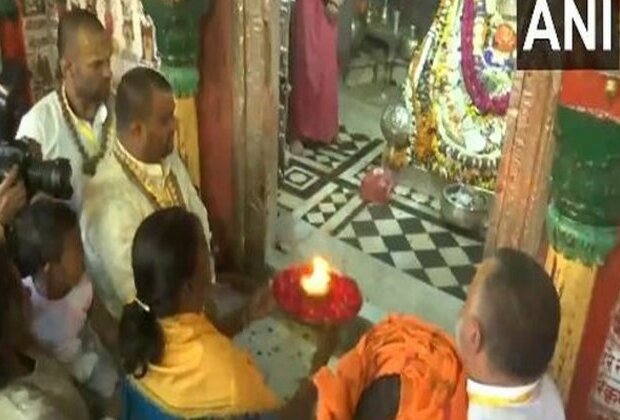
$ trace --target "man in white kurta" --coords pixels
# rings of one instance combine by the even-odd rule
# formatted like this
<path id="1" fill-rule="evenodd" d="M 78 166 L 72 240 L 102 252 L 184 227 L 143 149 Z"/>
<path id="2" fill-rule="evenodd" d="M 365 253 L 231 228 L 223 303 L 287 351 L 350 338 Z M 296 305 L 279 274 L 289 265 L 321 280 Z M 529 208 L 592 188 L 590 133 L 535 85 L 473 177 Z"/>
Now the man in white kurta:
<path id="1" fill-rule="evenodd" d="M 456 338 L 457 346 L 469 378 L 467 388 L 469 401 L 468 420 L 565 420 L 562 401 L 554 382 L 545 373 L 553 355 L 559 330 L 560 316 L 559 297 L 551 279 L 544 270 L 535 260 L 523 253 L 510 249 L 499 249 L 494 256 L 484 261 L 478 268 L 469 290 L 466 302 L 457 325 Z"/>
<path id="2" fill-rule="evenodd" d="M 86 183 L 83 192 L 83 202 L 81 224 L 87 268 L 95 284 L 101 299 L 114 317 L 120 318 L 123 306 L 135 298 L 135 287 L 131 263 L 131 250 L 135 232 L 144 219 L 157 209 L 175 206 L 181 206 L 196 214 L 201 221 L 207 242 L 211 237 L 206 209 L 191 181 L 189 174 L 174 147 L 174 99 L 172 89 L 163 76 L 151 69 L 138 67 L 126 73 L 119 84 L 116 105 L 119 139 L 113 145 L 110 153 L 100 162 L 96 175 Z"/>
<path id="3" fill-rule="evenodd" d="M 22 119 L 16 135 L 17 139 L 30 138 L 40 144 L 43 160 L 64 158 L 69 160 L 72 168 L 72 185 L 74 192 L 71 202 L 73 209 L 79 210 L 84 179 L 91 176 L 106 150 L 109 139 L 115 137 L 113 124 L 106 105 L 110 92 L 111 75 L 110 68 L 110 58 L 112 50 L 111 40 L 96 16 L 84 10 L 74 10 L 64 15 L 59 24 L 59 53 L 63 82 L 58 90 L 50 93 L 37 102 Z"/>

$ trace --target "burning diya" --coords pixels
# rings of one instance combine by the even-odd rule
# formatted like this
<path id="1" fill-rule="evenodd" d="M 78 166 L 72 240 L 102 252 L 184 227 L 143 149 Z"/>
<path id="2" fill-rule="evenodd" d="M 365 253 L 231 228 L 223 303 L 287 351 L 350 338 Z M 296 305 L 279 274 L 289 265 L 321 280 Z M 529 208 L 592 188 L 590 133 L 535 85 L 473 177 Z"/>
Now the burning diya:
<path id="1" fill-rule="evenodd" d="M 291 267 L 277 274 L 273 283 L 273 290 L 274 298 L 282 309 L 299 320 L 311 324 L 341 324 L 354 318 L 358 313 L 362 304 L 362 298 L 360 290 L 354 280 L 332 269 L 324 259 L 316 257 L 311 264 L 307 264 Z"/>

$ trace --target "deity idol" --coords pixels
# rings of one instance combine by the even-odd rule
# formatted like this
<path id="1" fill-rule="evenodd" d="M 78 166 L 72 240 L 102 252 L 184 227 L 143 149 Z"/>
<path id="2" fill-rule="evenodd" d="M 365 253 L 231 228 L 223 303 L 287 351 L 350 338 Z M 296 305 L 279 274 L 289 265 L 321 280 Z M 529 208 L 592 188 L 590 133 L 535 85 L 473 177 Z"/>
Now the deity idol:
<path id="1" fill-rule="evenodd" d="M 408 108 L 414 115 L 413 160 L 450 181 L 458 181 L 490 190 L 494 189 L 497 170 L 501 156 L 501 148 L 505 130 L 505 117 L 512 85 L 512 77 L 516 62 L 516 0 L 440 0 L 437 15 L 424 41 L 419 53 L 414 56 L 404 88 L 405 101 Z"/>

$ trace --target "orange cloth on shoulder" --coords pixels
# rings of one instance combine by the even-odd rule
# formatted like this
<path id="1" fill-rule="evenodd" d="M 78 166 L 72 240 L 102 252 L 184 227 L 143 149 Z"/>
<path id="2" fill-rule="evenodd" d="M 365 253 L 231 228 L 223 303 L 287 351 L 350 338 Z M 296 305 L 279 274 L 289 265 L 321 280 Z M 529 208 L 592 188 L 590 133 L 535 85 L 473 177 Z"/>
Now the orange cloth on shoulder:
<path id="1" fill-rule="evenodd" d="M 384 376 L 398 374 L 401 380 L 400 403 L 396 420 L 465 420 L 467 416 L 466 380 L 463 367 L 451 338 L 438 328 L 425 323 L 413 316 L 393 316 L 375 326 L 363 336 L 357 345 L 340 359 L 335 373 L 327 368 L 322 369 L 312 378 L 318 391 L 316 414 L 316 420 L 349 420 L 353 418 L 357 404 L 363 392 L 374 380 Z"/>

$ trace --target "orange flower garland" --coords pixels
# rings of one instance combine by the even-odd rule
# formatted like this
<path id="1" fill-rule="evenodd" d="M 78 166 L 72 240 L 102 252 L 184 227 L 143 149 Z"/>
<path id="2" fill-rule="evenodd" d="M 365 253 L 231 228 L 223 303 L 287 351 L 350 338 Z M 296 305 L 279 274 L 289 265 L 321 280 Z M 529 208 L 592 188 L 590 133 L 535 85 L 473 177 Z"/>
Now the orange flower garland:
<path id="1" fill-rule="evenodd" d="M 497 27 L 494 38 L 494 45 L 496 49 L 504 53 L 511 53 L 516 47 L 516 42 L 517 40 L 516 33 L 512 27 L 506 23 L 502 23 Z"/>

